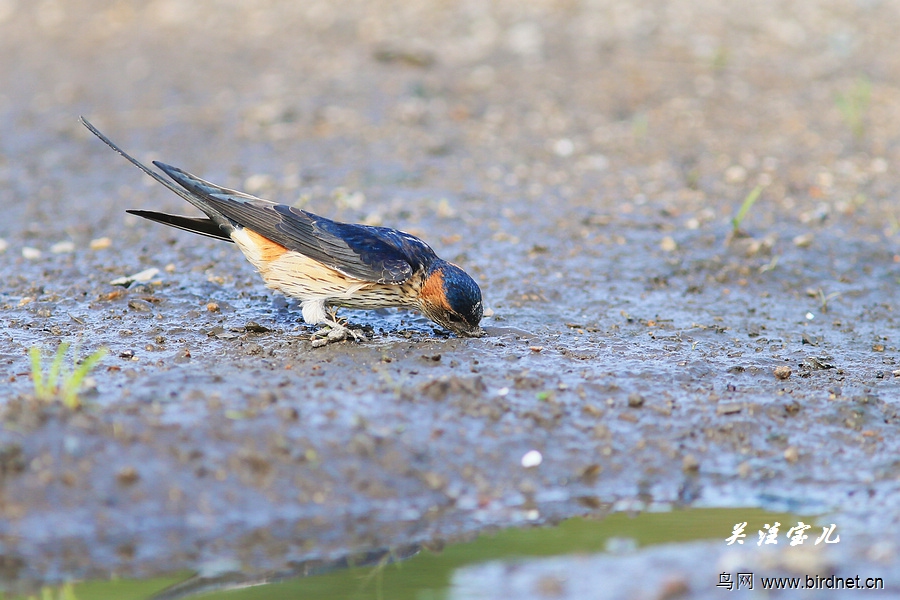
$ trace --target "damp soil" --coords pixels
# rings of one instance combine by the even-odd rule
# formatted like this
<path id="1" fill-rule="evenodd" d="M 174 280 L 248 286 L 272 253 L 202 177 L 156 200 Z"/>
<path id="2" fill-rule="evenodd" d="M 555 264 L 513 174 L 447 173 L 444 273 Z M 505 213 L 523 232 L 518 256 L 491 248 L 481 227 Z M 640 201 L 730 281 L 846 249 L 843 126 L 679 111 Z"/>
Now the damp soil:
<path id="1" fill-rule="evenodd" d="M 836 1 L 724 7 L 712 2 L 442 4 L 424 1 L 206 6 L 172 0 L 142 4 L 83 1 L 0 4 L 0 201 L 5 217 L 0 224 L 0 375 L 0 578 L 11 588 L 94 577 L 144 577 L 227 562 L 248 573 L 306 560 L 461 538 L 490 528 L 551 523 L 576 515 L 689 506 L 748 506 L 826 515 L 841 528 L 843 555 L 897 568 L 900 374 L 897 313 L 900 56 L 894 49 L 900 16 L 886 4 Z M 181 200 L 141 174 L 79 126 L 80 113 L 140 159 L 161 159 L 204 178 L 340 220 L 389 225 L 418 235 L 480 282 L 488 311 L 483 339 L 456 339 L 417 314 L 391 310 L 342 313 L 370 339 L 313 348 L 296 302 L 269 293 L 234 246 L 161 227 L 123 213 L 127 207 L 189 213 Z M 83 357 L 104 346 L 109 352 L 89 375 L 79 410 L 34 398 L 28 349 L 43 349 L 45 366 L 61 341 Z M 127 287 L 109 282 L 153 267 L 157 274 Z M 731 220 L 757 185 L 762 194 L 737 224 Z"/>

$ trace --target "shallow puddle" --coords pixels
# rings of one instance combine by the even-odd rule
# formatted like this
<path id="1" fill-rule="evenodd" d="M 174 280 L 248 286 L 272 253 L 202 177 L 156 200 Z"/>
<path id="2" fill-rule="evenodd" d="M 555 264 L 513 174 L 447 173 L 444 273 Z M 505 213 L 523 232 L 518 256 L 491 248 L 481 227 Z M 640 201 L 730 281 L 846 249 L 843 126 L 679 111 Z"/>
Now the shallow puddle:
<path id="1" fill-rule="evenodd" d="M 291 572 L 272 573 L 250 577 L 231 572 L 205 579 L 183 574 L 143 581 L 94 581 L 43 589 L 40 595 L 27 597 L 44 600 L 120 600 L 193 598 L 241 600 L 272 600 L 286 598 L 380 600 L 384 598 L 417 600 L 462 597 L 454 593 L 454 587 L 459 584 L 457 575 L 462 568 L 497 562 L 511 566 L 527 558 L 578 556 L 601 553 L 625 554 L 646 546 L 721 539 L 723 550 L 736 522 L 748 522 L 748 531 L 753 532 L 765 522 L 795 523 L 801 517 L 751 508 L 722 509 L 705 508 L 664 512 L 646 512 L 635 515 L 617 513 L 601 519 L 571 518 L 554 527 L 517 528 L 482 534 L 473 540 L 450 544 L 440 549 L 411 547 L 390 551 L 374 552 L 328 563 L 303 563 Z M 691 547 L 685 543 L 684 552 L 691 552 Z M 755 532 L 746 537 L 754 542 Z"/>

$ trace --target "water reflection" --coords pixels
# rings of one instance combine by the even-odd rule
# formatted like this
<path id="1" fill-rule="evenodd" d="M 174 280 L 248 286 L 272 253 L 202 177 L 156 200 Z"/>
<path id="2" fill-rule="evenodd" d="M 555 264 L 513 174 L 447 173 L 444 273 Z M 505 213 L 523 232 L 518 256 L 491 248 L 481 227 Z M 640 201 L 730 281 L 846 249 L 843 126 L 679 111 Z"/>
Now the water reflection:
<path id="1" fill-rule="evenodd" d="M 802 517 L 750 508 L 731 509 L 695 509 L 634 514 L 616 513 L 605 517 L 568 519 L 556 526 L 501 530 L 479 535 L 471 540 L 447 544 L 411 545 L 356 554 L 335 560 L 313 560 L 289 566 L 282 570 L 250 575 L 224 567 L 183 577 L 138 581 L 87 582 L 46 590 L 34 600 L 88 600 L 112 598 L 119 600 L 173 600 L 185 598 L 202 598 L 206 600 L 278 600 L 290 598 L 319 599 L 350 598 L 357 600 L 421 600 L 425 598 L 446 598 L 452 585 L 454 574 L 463 567 L 497 561 L 513 562 L 524 557 L 558 557 L 601 553 L 626 554 L 645 546 L 701 540 L 721 539 L 723 544 L 736 523 L 746 521 L 753 524 L 776 521 L 787 523 Z"/>

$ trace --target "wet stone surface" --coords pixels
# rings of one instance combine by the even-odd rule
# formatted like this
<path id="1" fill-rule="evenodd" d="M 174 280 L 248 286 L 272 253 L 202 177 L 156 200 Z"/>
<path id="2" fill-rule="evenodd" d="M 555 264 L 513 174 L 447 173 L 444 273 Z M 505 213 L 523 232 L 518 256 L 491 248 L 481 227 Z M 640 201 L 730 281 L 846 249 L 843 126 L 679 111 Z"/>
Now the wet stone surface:
<path id="1" fill-rule="evenodd" d="M 898 457 L 897 189 L 899 62 L 890 45 L 900 22 L 887 5 L 841 2 L 741 7 L 739 16 L 715 3 L 670 2 L 574 4 L 501 2 L 489 8 L 412 2 L 209 7 L 173 0 L 142 5 L 81 0 L 75 3 L 0 3 L 0 123 L 0 249 L 0 358 L 4 401 L 0 409 L 0 576 L 7 582 L 58 581 L 73 577 L 141 575 L 226 562 L 247 571 L 360 550 L 457 537 L 495 526 L 543 523 L 586 512 L 680 505 L 755 506 L 830 514 L 843 530 L 842 552 L 859 561 L 876 535 L 890 547 L 877 560 L 896 565 Z M 269 293 L 235 247 L 131 218 L 126 207 L 187 213 L 190 207 L 128 165 L 79 126 L 80 113 L 140 159 L 161 159 L 215 182 L 342 220 L 394 226 L 420 236 L 481 283 L 489 313 L 484 339 L 455 339 L 418 314 L 341 311 L 371 339 L 313 348 L 296 303 Z M 77 410 L 33 399 L 28 348 L 38 346 L 49 356 L 65 340 L 83 356 L 107 347 Z M 736 230 L 730 220 L 757 184 L 764 190 Z M 127 287 L 109 282 L 149 269 L 158 272 Z"/>

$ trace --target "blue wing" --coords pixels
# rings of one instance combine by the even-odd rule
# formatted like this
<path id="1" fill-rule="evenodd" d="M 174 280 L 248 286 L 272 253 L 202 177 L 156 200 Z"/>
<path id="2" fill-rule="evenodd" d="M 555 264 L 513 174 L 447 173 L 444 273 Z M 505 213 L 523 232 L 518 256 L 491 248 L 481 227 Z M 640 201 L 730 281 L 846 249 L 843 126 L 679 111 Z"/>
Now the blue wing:
<path id="1" fill-rule="evenodd" d="M 416 271 L 428 265 L 436 256 L 429 246 L 416 237 L 393 229 L 337 222 L 287 205 L 277 204 L 212 184 L 174 167 L 158 162 L 154 163 L 200 202 L 195 202 L 213 221 L 220 222 L 223 217 L 235 225 L 248 228 L 290 250 L 296 251 L 354 278 L 372 282 L 398 284 L 406 281 Z"/>

